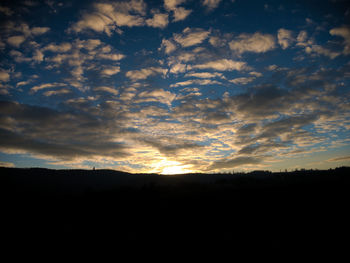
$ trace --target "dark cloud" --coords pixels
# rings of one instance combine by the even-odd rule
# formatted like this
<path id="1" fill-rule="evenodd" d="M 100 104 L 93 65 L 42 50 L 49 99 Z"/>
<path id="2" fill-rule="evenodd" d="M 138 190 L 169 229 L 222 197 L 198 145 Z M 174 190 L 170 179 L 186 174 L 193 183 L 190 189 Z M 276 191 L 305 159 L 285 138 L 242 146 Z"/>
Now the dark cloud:
<path id="1" fill-rule="evenodd" d="M 119 157 L 123 157 L 128 155 L 127 148 L 124 144 L 115 142 L 117 134 L 134 133 L 136 131 L 130 131 L 122 127 L 117 123 L 113 123 L 107 119 L 103 120 L 99 117 L 94 116 L 83 113 L 61 112 L 42 107 L 26 105 L 12 102 L 0 102 L 1 134 L 0 144 L 3 149 L 10 150 L 20 150 L 28 152 L 50 156 L 56 158 L 68 160 L 76 158 L 80 158 L 96 156 Z"/>
<path id="2" fill-rule="evenodd" d="M 146 138 L 142 139 L 142 142 L 146 143 L 146 144 L 158 149 L 159 152 L 164 154 L 167 156 L 176 156 L 180 151 L 185 150 L 194 150 L 194 151 L 199 148 L 204 147 L 202 146 L 197 143 L 189 141 L 186 141 L 179 139 L 167 137 L 159 137 L 157 138 Z"/>
<path id="3" fill-rule="evenodd" d="M 227 169 L 249 164 L 258 164 L 263 160 L 261 159 L 256 157 L 240 156 L 241 157 L 237 157 L 230 159 L 224 159 L 216 161 L 215 161 L 208 167 L 207 168 L 208 171 L 222 169 Z"/>

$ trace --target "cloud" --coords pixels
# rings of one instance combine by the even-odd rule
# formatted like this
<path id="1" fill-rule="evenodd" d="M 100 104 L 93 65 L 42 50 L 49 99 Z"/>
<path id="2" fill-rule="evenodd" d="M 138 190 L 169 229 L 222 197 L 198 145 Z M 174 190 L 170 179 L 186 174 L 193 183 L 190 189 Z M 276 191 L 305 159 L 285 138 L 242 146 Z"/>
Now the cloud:
<path id="1" fill-rule="evenodd" d="M 33 86 L 31 89 L 31 93 L 32 91 L 33 93 L 43 89 L 51 88 L 56 87 L 61 87 L 66 86 L 68 85 L 64 83 L 60 83 L 54 82 L 56 83 L 50 83 L 42 84 L 37 86 Z"/>
<path id="2" fill-rule="evenodd" d="M 165 75 L 167 71 L 168 70 L 158 67 L 150 67 L 148 68 L 144 68 L 140 70 L 134 70 L 126 72 L 126 77 L 127 77 L 133 80 L 139 80 L 146 79 L 150 76 L 153 76 L 159 74 Z"/>
<path id="3" fill-rule="evenodd" d="M 172 65 L 170 69 L 170 73 L 176 74 L 185 72 L 187 68 L 186 64 L 177 63 L 177 64 Z"/>
<path id="4" fill-rule="evenodd" d="M 117 26 L 121 27 L 124 26 L 130 27 L 137 26 L 145 26 L 145 20 L 143 17 L 146 13 L 146 4 L 141 0 L 132 0 L 128 1 L 105 3 L 93 3 L 91 12 L 85 12 L 80 20 L 74 24 L 72 26 L 68 31 L 73 31 L 78 33 L 87 29 L 89 29 L 98 32 L 103 32 L 110 36 L 113 31 L 117 31 Z"/>
<path id="5" fill-rule="evenodd" d="M 167 156 L 175 156 L 179 154 L 184 151 L 195 151 L 203 147 L 195 142 L 168 137 L 162 136 L 164 137 L 149 138 L 145 138 L 141 141 L 155 148 L 161 153 L 166 155 Z"/>
<path id="6" fill-rule="evenodd" d="M 326 56 L 332 59 L 333 59 L 339 56 L 341 54 L 338 52 L 336 52 L 326 48 L 319 45 L 310 45 L 312 46 L 308 46 L 305 48 L 305 52 L 309 54 L 313 54 L 322 55 Z"/>
<path id="7" fill-rule="evenodd" d="M 210 61 L 206 63 L 202 64 L 193 65 L 192 68 L 203 69 L 212 69 L 220 71 L 230 71 L 235 70 L 240 71 L 246 68 L 247 67 L 245 62 L 240 61 L 236 61 L 228 59 L 219 59 L 221 60 Z"/>
<path id="8" fill-rule="evenodd" d="M 62 72 L 66 72 L 64 81 L 70 85 L 82 91 L 86 90 L 92 82 L 95 87 L 97 82 L 105 81 L 105 76 L 111 76 L 120 72 L 120 68 L 119 63 L 112 63 L 115 65 L 107 66 L 113 62 L 118 62 L 126 57 L 125 55 L 117 51 L 110 45 L 105 43 L 98 39 L 86 39 L 82 40 L 78 38 L 70 42 L 50 43 L 39 50 L 45 53 L 46 68 L 55 71 L 59 74 Z M 26 59 L 18 56 L 17 59 L 25 60 Z M 97 75 L 97 72 L 102 73 Z"/>
<path id="9" fill-rule="evenodd" d="M 146 24 L 151 27 L 160 28 L 165 28 L 168 24 L 168 14 L 156 13 L 155 12 L 152 19 L 148 19 L 146 20 Z"/>
<path id="10" fill-rule="evenodd" d="M 246 156 L 239 156 L 241 157 L 237 157 L 230 159 L 224 159 L 216 161 L 215 161 L 208 167 L 207 168 L 208 171 L 223 169 L 227 169 L 238 167 L 243 165 L 252 164 L 258 164 L 262 162 L 263 161 L 259 158 Z"/>
<path id="11" fill-rule="evenodd" d="M 107 158 L 122 158 L 128 155 L 126 151 L 127 147 L 121 143 L 115 142 L 115 138 L 122 134 L 127 134 L 121 123 L 117 121 L 109 122 L 107 119 L 103 122 L 99 119 L 104 116 L 96 117 L 88 113 L 81 112 L 76 109 L 74 113 L 67 111 L 57 111 L 43 107 L 33 106 L 18 103 L 1 101 L 0 104 L 0 116 L 3 120 L 0 129 L 0 147 L 2 152 L 24 152 L 41 156 L 46 159 L 51 158 L 68 161 L 68 160 L 95 158 L 98 156 L 103 156 Z M 104 106 L 105 113 L 111 110 Z M 9 117 L 4 121 L 4 116 Z M 12 122 L 8 122 L 11 118 Z"/>
<path id="12" fill-rule="evenodd" d="M 278 67 L 277 65 L 273 64 L 271 66 L 270 64 L 267 68 L 267 70 L 272 71 L 276 70 Z"/>
<path id="13" fill-rule="evenodd" d="M 188 47 L 202 43 L 208 37 L 210 33 L 210 31 L 206 31 L 202 29 L 192 28 L 192 29 L 188 27 L 183 30 L 182 34 L 174 34 L 174 35 L 173 39 L 183 47 Z"/>
<path id="14" fill-rule="evenodd" d="M 171 11 L 169 10 L 173 10 L 179 5 L 180 5 L 186 1 L 187 0 L 164 0 L 164 5 L 165 9 Z"/>
<path id="15" fill-rule="evenodd" d="M 2 38 L 6 39 L 6 42 L 10 45 L 19 48 L 23 42 L 24 42 L 28 39 L 34 38 L 35 36 L 43 34 L 49 31 L 51 29 L 48 27 L 36 27 L 30 28 L 28 24 L 24 23 L 17 23 L 10 21 L 9 21 L 2 26 Z M 37 43 L 32 41 L 31 44 L 37 45 Z"/>
<path id="16" fill-rule="evenodd" d="M 181 21 L 187 18 L 187 16 L 189 16 L 192 11 L 193 10 L 189 10 L 182 7 L 177 7 L 187 1 L 185 0 L 164 0 L 164 6 L 167 11 L 172 11 L 173 13 L 174 18 L 173 22 Z"/>
<path id="17" fill-rule="evenodd" d="M 237 78 L 230 80 L 229 81 L 235 84 L 241 85 L 245 85 L 255 80 L 255 77 L 239 77 L 241 78 Z"/>
<path id="18" fill-rule="evenodd" d="M 42 94 L 47 97 L 55 95 L 62 95 L 71 93 L 71 90 L 66 88 L 63 88 L 63 89 L 52 91 L 47 91 Z"/>
<path id="19" fill-rule="evenodd" d="M 26 80 L 28 81 L 23 81 L 17 82 L 16 87 L 24 86 L 30 84 L 32 80 Z"/>
<path id="20" fill-rule="evenodd" d="M 217 8 L 221 1 L 222 0 L 203 0 L 202 2 L 203 6 L 204 6 L 210 11 L 216 8 Z"/>
<path id="21" fill-rule="evenodd" d="M 101 86 L 93 88 L 93 90 L 98 92 L 99 91 L 110 93 L 114 95 L 118 95 L 119 91 L 118 93 L 118 90 L 115 89 L 110 87 L 104 86 Z"/>
<path id="22" fill-rule="evenodd" d="M 350 156 L 342 156 L 334 158 L 333 158 L 326 160 L 329 162 L 335 162 L 346 161 L 350 161 Z"/>
<path id="23" fill-rule="evenodd" d="M 170 54 L 172 52 L 176 50 L 176 45 L 173 41 L 164 39 L 163 38 L 160 49 L 164 49 L 166 54 Z"/>
<path id="24" fill-rule="evenodd" d="M 6 162 L 0 161 L 0 167 L 15 167 L 15 165 L 14 164 L 10 162 Z"/>
<path id="25" fill-rule="evenodd" d="M 7 43 L 18 48 L 19 48 L 21 44 L 25 41 L 26 38 L 22 35 L 17 35 L 19 36 L 12 36 L 8 38 L 7 39 Z"/>
<path id="26" fill-rule="evenodd" d="M 51 30 L 50 29 L 49 27 L 33 27 L 31 30 L 31 34 L 36 35 L 41 35 Z"/>
<path id="27" fill-rule="evenodd" d="M 0 81 L 3 82 L 8 82 L 10 79 L 10 73 L 9 75 L 8 71 L 1 69 L 0 70 Z"/>
<path id="28" fill-rule="evenodd" d="M 259 72 L 253 71 L 249 73 L 251 75 L 257 77 L 261 77 L 263 74 Z"/>
<path id="29" fill-rule="evenodd" d="M 172 102 L 176 97 L 176 94 L 166 91 L 162 89 L 158 89 L 150 91 L 145 91 L 138 94 L 138 97 L 143 98 L 154 98 L 151 100 L 147 100 L 150 101 L 154 101 L 158 102 L 171 106 Z"/>
<path id="30" fill-rule="evenodd" d="M 294 41 L 293 34 L 292 36 L 292 31 L 281 28 L 281 29 L 278 30 L 278 36 L 277 34 L 278 42 L 281 45 L 282 49 L 285 49 L 289 47 Z"/>
<path id="31" fill-rule="evenodd" d="M 340 36 L 343 38 L 344 38 L 344 45 L 343 54 L 345 55 L 349 55 L 350 53 L 350 27 L 348 26 L 341 26 L 343 27 L 339 27 L 331 29 L 329 32 L 331 35 Z"/>
<path id="32" fill-rule="evenodd" d="M 263 53 L 271 50 L 275 48 L 275 39 L 272 35 L 268 34 L 263 34 L 258 32 L 253 34 L 249 34 L 243 33 L 241 34 L 229 43 L 229 45 L 230 49 L 238 53 L 239 54 L 246 52 Z"/>
<path id="33" fill-rule="evenodd" d="M 297 37 L 297 40 L 298 44 L 303 43 L 307 40 L 308 36 L 307 32 L 305 30 L 301 30 L 303 31 L 300 31 Z"/>
<path id="34" fill-rule="evenodd" d="M 10 16 L 14 14 L 14 13 L 9 7 L 1 6 L 0 7 L 0 13 L 2 13 L 6 15 L 6 16 Z"/>
<path id="35" fill-rule="evenodd" d="M 181 21 L 184 20 L 191 14 L 192 10 L 189 10 L 182 7 L 179 7 L 173 10 L 174 19 L 173 22 Z"/>
<path id="36" fill-rule="evenodd" d="M 116 53 L 117 54 L 113 54 L 111 53 L 109 54 L 98 54 L 97 57 L 103 59 L 107 60 L 118 61 L 126 57 L 125 55 Z"/>
<path id="37" fill-rule="evenodd" d="M 101 74 L 109 76 L 114 75 L 120 72 L 120 67 L 118 66 L 112 66 L 107 68 L 106 68 L 101 71 Z"/>
<path id="38" fill-rule="evenodd" d="M 52 43 L 46 46 L 41 50 L 44 51 L 49 51 L 59 53 L 64 53 L 70 51 L 72 49 L 72 45 L 70 43 L 66 42 L 63 42 L 58 45 Z"/>
<path id="39" fill-rule="evenodd" d="M 222 84 L 218 81 L 209 79 L 193 79 L 195 80 L 190 80 L 174 83 L 176 84 L 171 84 L 170 87 L 188 86 L 191 85 L 195 84 L 200 85 L 207 85 Z"/>
<path id="40" fill-rule="evenodd" d="M 307 54 L 314 56 L 322 55 L 330 58 L 333 59 L 337 57 L 342 53 L 335 51 L 334 51 L 326 47 L 316 44 L 313 38 L 308 39 L 308 35 L 306 31 L 300 31 L 297 37 L 297 42 L 296 46 L 302 47 Z"/>
<path id="41" fill-rule="evenodd" d="M 188 73 L 184 76 L 186 77 L 190 77 L 205 78 L 223 78 L 223 74 L 218 72 L 210 73 L 212 72 L 190 72 L 192 73 Z"/>
<path id="42" fill-rule="evenodd" d="M 39 50 L 35 50 L 33 55 L 32 59 L 37 62 L 41 62 L 44 61 L 44 54 Z"/>

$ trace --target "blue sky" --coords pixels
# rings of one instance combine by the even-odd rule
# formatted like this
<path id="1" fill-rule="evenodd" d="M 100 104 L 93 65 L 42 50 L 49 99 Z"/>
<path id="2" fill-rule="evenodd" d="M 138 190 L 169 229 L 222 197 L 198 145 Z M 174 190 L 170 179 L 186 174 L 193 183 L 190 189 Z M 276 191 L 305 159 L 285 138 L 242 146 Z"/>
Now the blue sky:
<path id="1" fill-rule="evenodd" d="M 302 168 L 329 168 L 350 164 L 350 87 L 350 10 L 347 1 L 256 1 L 230 0 L 100 1 L 28 1 L 2 1 L 0 5 L 0 165 L 5 166 L 25 167 L 34 166 L 57 168 L 109 168 L 133 172 L 153 172 L 164 173 L 246 171 L 260 169 L 278 170 Z"/>

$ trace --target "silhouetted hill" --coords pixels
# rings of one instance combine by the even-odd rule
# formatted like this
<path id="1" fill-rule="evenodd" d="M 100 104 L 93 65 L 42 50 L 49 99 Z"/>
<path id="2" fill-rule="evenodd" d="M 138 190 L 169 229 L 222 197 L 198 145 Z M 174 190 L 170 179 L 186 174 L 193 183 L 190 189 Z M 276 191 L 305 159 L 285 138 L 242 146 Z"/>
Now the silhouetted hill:
<path id="1" fill-rule="evenodd" d="M 340 253 L 348 249 L 349 223 L 348 207 L 350 181 L 349 176 L 350 168 L 342 167 L 337 169 L 323 170 L 307 170 L 284 173 L 273 173 L 266 171 L 257 171 L 245 174 L 194 174 L 173 176 L 142 174 L 132 174 L 109 170 L 64 170 L 0 168 L 0 176 L 3 219 L 2 232 L 7 244 L 16 244 L 16 246 L 40 246 L 44 248 L 60 246 L 75 248 L 99 247 L 110 248 L 119 253 L 131 250 L 164 251 L 174 247 L 179 251 L 186 249 L 204 251 L 219 248 L 231 253 L 280 253 L 285 255 L 302 252 L 314 253 L 333 252 Z"/>

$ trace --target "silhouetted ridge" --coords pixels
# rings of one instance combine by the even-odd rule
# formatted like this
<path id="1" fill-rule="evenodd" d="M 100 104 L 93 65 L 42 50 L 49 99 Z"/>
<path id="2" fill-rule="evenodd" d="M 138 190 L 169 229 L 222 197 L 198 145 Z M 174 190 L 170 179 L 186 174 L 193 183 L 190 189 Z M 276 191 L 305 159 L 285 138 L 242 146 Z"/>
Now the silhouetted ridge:
<path id="1" fill-rule="evenodd" d="M 326 170 L 305 170 L 277 173 L 265 171 L 255 171 L 250 173 L 222 174 L 192 174 L 175 176 L 140 174 L 132 174 L 110 170 L 67 170 L 0 168 L 1 198 L 5 200 L 2 210 L 5 219 L 3 236 L 9 243 L 21 241 L 28 245 L 32 244 L 34 237 L 39 240 L 40 247 L 65 244 L 75 247 L 80 246 L 110 246 L 118 253 L 131 249 L 135 250 L 143 248 L 151 251 L 182 246 L 209 250 L 216 246 L 233 253 L 242 252 L 261 251 L 280 252 L 286 255 L 300 251 L 316 252 L 321 251 L 346 251 L 348 243 L 341 241 L 350 234 L 349 227 L 350 218 L 347 210 L 350 191 L 349 166 Z"/>

